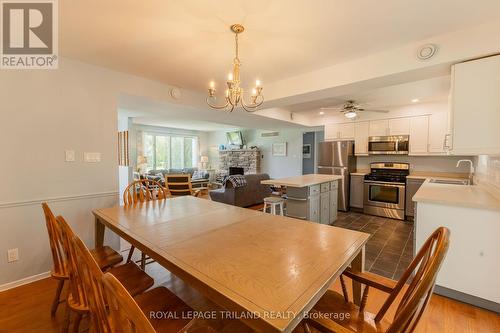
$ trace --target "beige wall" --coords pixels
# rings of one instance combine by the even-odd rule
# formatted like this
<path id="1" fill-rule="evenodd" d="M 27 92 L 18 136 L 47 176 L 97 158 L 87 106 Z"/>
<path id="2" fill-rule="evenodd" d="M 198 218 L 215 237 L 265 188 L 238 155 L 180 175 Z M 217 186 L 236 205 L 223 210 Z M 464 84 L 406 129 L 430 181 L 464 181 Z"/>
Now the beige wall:
<path id="1" fill-rule="evenodd" d="M 56 214 L 64 214 L 86 243 L 92 246 L 93 228 L 92 208 L 112 205 L 118 201 L 118 174 L 116 140 L 118 98 L 122 93 L 162 101 L 173 102 L 169 95 L 169 86 L 137 77 L 61 58 L 59 70 L 38 70 L 0 71 L 0 150 L 2 154 L 0 165 L 2 184 L 0 188 L 0 288 L 5 288 L 4 284 L 48 271 L 51 265 L 48 243 L 40 202 L 49 200 Z M 103 155 L 101 163 L 83 163 L 83 152 L 99 152 Z M 7 250 L 11 248 L 19 248 L 20 261 L 7 264 Z M 64 162 L 64 149 L 76 150 L 76 162 Z M 183 92 L 183 102 L 199 98 L 188 92 Z M 108 239 L 114 247 L 118 246 L 117 237 Z"/>

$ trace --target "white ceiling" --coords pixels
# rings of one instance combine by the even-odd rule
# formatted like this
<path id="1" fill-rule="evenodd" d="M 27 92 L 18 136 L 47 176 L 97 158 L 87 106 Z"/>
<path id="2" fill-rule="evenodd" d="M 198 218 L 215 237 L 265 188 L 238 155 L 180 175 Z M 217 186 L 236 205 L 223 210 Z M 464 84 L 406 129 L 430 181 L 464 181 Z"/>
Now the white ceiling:
<path id="1" fill-rule="evenodd" d="M 292 112 L 312 116 L 318 116 L 321 107 L 338 107 L 344 104 L 348 100 L 353 100 L 357 103 L 362 104 L 365 108 L 380 109 L 391 109 L 400 106 L 411 104 L 413 99 L 418 99 L 419 103 L 433 102 L 446 100 L 449 94 L 451 81 L 450 75 L 435 78 L 396 85 L 389 86 L 377 89 L 359 92 L 354 94 L 319 100 L 289 106 L 285 108 Z M 321 110 L 327 115 L 334 115 L 340 112 L 333 110 Z"/>
<path id="2" fill-rule="evenodd" d="M 170 0 L 151 0 L 147 1 L 127 0 L 73 0 L 59 2 L 60 14 L 60 53 L 64 56 L 176 85 L 182 88 L 204 90 L 209 80 L 214 79 L 221 83 L 229 69 L 233 56 L 233 36 L 228 27 L 234 23 L 244 23 L 246 30 L 240 39 L 240 57 L 243 63 L 242 79 L 250 84 L 258 77 L 265 83 L 288 77 L 411 42 L 500 18 L 500 0 L 426 0 L 412 1 L 390 0 L 379 1 L 367 0 L 346 1 L 334 0 L 211 0 L 176 1 Z"/>

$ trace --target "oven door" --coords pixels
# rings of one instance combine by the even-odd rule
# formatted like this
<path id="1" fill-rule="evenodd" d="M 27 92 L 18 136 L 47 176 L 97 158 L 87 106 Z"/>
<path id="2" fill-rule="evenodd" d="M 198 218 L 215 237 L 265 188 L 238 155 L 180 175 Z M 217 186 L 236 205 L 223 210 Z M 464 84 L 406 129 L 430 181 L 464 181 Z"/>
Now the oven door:
<path id="1" fill-rule="evenodd" d="M 397 183 L 389 183 L 373 181 L 364 181 L 364 205 L 373 206 L 384 208 L 398 209 L 401 210 L 405 209 L 405 185 Z"/>

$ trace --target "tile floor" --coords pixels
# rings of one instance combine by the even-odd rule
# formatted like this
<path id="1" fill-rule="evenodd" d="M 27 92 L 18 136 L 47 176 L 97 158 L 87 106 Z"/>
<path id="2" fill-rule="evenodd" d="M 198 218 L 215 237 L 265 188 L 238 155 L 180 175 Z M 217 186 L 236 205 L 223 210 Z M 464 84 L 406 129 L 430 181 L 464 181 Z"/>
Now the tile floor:
<path id="1" fill-rule="evenodd" d="M 333 225 L 354 230 L 370 233 L 372 236 L 368 241 L 365 252 L 365 269 L 373 273 L 397 280 L 402 274 L 413 258 L 414 241 L 413 240 L 413 222 L 396 220 L 353 212 L 339 212 L 338 219 Z"/>

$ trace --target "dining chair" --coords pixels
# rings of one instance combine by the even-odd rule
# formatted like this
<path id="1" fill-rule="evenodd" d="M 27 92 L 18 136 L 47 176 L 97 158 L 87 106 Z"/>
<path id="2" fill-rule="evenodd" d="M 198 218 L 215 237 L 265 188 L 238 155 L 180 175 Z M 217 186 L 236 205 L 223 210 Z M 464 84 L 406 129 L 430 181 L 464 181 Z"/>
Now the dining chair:
<path id="1" fill-rule="evenodd" d="M 188 172 L 187 174 L 165 174 L 165 186 L 167 190 L 172 197 L 190 195 L 198 197 L 202 191 L 193 189 L 191 180 L 191 176 Z"/>
<path id="2" fill-rule="evenodd" d="M 84 283 L 85 276 L 82 274 L 81 267 L 87 263 L 78 257 L 76 247 L 76 240 L 83 244 L 77 235 L 74 233 L 69 225 L 62 216 L 58 216 L 56 220 L 61 231 L 62 241 L 64 252 L 67 259 L 67 269 L 69 277 L 69 291 L 66 301 L 67 305 L 62 332 L 68 332 L 71 320 L 71 316 L 70 312 L 74 312 L 76 315 L 73 325 L 73 332 L 78 332 L 81 320 L 83 316 L 89 313 L 92 293 Z M 122 265 L 109 268 L 108 271 L 113 273 L 123 284 L 130 294 L 137 295 L 150 288 L 155 281 L 134 263 L 127 263 Z M 102 271 L 97 262 L 88 249 L 87 250 L 97 269 L 102 273 Z"/>
<path id="3" fill-rule="evenodd" d="M 146 179 L 136 180 L 129 184 L 124 191 L 123 196 L 123 201 L 125 206 L 127 206 L 142 202 L 167 199 L 168 195 L 168 191 L 158 182 L 154 180 Z M 148 261 L 149 257 L 148 257 L 143 253 L 141 253 L 140 265 L 141 269 L 145 269 L 146 264 L 154 262 L 153 260 Z M 133 254 L 135 250 L 135 246 L 131 245 L 127 258 L 127 262 L 131 262 Z"/>
<path id="4" fill-rule="evenodd" d="M 159 287 L 132 298 L 116 277 L 109 273 L 102 275 L 102 281 L 109 310 L 109 325 L 112 333 L 131 333 L 135 332 L 148 333 L 157 333 L 164 332 L 173 333 L 178 332 L 215 333 L 215 330 L 201 321 L 196 319 L 188 320 L 188 314 L 193 310 L 179 298 L 165 287 Z M 152 311 L 164 313 L 169 313 L 169 319 L 159 319 L 149 318 L 144 315 Z M 103 301 L 100 306 L 104 305 Z"/>
<path id="5" fill-rule="evenodd" d="M 400 279 L 396 281 L 366 272 L 358 272 L 348 268 L 343 274 L 365 286 L 359 306 L 349 302 L 349 298 L 343 275 L 341 279 L 342 295 L 330 289 L 313 308 L 308 319 L 303 321 L 303 327 L 306 332 L 310 332 L 309 325 L 322 332 L 338 332 L 342 333 L 363 332 L 408 333 L 413 332 L 423 313 L 432 295 L 438 272 L 448 250 L 450 231 L 444 227 L 440 227 L 428 238 Z M 370 287 L 377 289 L 389 295 L 377 313 L 373 314 L 365 310 L 367 300 Z M 397 306 L 394 318 L 391 323 L 384 318 L 388 309 L 400 294 L 402 294 L 401 300 Z M 409 283 L 405 289 L 406 282 Z"/>
<path id="6" fill-rule="evenodd" d="M 53 266 L 51 272 L 51 276 L 58 281 L 56 292 L 51 308 L 51 316 L 54 316 L 61 302 L 60 297 L 65 283 L 69 278 L 66 256 L 64 254 L 61 231 L 54 215 L 48 204 L 44 202 L 42 206 L 45 218 L 46 226 L 48 232 L 50 248 L 53 260 Z M 91 253 L 102 270 L 122 262 L 123 258 L 120 254 L 108 246 L 91 249 Z"/>

